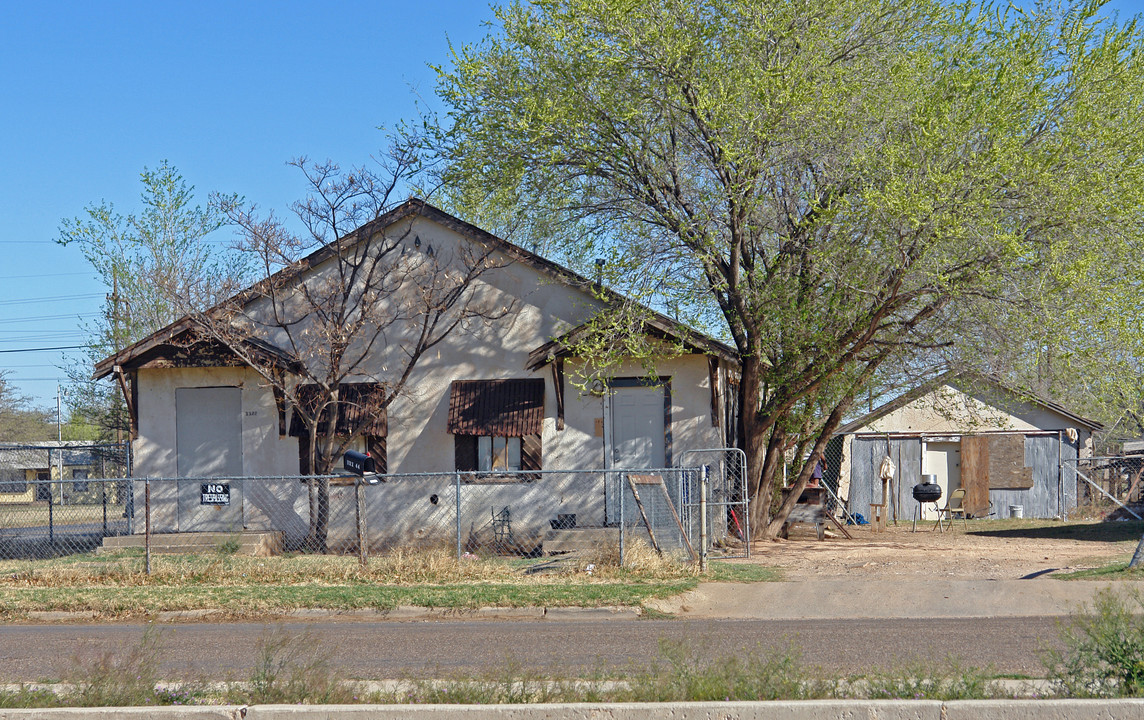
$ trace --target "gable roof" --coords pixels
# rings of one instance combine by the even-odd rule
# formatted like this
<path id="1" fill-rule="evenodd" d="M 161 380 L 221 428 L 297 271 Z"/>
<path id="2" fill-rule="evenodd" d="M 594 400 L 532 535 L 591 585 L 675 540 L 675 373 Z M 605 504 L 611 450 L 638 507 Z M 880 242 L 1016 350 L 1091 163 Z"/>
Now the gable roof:
<path id="1" fill-rule="evenodd" d="M 227 303 L 245 304 L 258 297 L 260 287 L 289 282 L 336 255 L 339 249 L 353 245 L 405 219 L 423 216 L 472 241 L 494 249 L 560 283 L 587 292 L 601 289 L 583 276 L 561 265 L 518 246 L 454 216 L 418 198 L 412 198 L 333 242 L 324 245 L 292 265 L 263 279 L 207 312 L 214 312 Z M 111 374 L 116 366 L 135 366 L 196 330 L 192 317 L 184 317 L 96 363 L 93 378 L 99 379 Z M 718 356 L 738 364 L 738 354 L 731 348 L 651 309 L 637 304 L 648 316 L 646 323 L 652 333 L 678 340 L 694 351 Z M 249 343 L 273 362 L 287 368 L 295 366 L 299 361 L 287 352 L 268 343 L 252 338 Z M 557 339 L 543 345 L 530 355 L 528 369 L 539 367 L 561 346 L 553 344 L 585 331 L 583 324 Z M 608 303 L 633 302 L 618 293 L 605 288 L 601 291 Z M 534 363 L 532 357 L 538 353 L 538 361 Z"/>
<path id="2" fill-rule="evenodd" d="M 966 371 L 950 370 L 923 383 L 866 414 L 840 427 L 834 434 L 839 435 L 852 433 L 909 404 L 942 386 L 958 380 L 971 380 L 977 383 L 990 385 L 1006 394 L 1011 395 L 1062 416 L 1092 431 L 1103 429 L 1103 425 L 1097 421 L 1080 416 L 1053 400 L 1022 392 L 1007 384 L 995 375 Z"/>

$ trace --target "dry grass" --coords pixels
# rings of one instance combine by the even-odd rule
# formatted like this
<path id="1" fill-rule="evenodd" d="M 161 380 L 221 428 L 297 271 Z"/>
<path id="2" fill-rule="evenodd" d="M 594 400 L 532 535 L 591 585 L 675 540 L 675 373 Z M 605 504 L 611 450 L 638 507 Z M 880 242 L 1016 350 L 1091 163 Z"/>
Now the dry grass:
<path id="1" fill-rule="evenodd" d="M 398 549 L 372 558 L 364 569 L 354 556 L 292 555 L 262 558 L 223 552 L 192 555 L 152 555 L 152 575 L 145 574 L 143 560 L 137 550 L 110 555 L 76 556 L 46 561 L 0 561 L 0 588 L 39 588 L 96 585 L 106 587 L 209 585 L 224 586 L 268 585 L 352 585 L 357 584 L 403 586 L 435 584 L 490 583 L 534 584 L 578 582 L 589 583 L 620 579 L 682 579 L 699 577 L 696 567 L 656 553 L 643 542 L 634 542 L 626 550 L 626 566 L 619 567 L 617 550 L 607 548 L 570 559 L 554 574 L 525 574 L 521 572 L 539 561 L 511 560 L 467 555 L 459 560 L 453 550 L 444 548 Z"/>

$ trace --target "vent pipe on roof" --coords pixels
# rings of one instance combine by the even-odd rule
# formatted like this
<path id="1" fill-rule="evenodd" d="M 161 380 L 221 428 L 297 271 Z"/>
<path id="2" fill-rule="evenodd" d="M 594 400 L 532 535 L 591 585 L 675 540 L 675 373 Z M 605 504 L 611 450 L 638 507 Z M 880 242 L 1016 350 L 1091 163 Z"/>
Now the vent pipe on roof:
<path id="1" fill-rule="evenodd" d="M 606 264 L 606 260 L 602 258 L 596 258 L 594 262 L 595 262 L 597 272 L 596 283 L 598 286 L 602 286 L 604 268 Z"/>

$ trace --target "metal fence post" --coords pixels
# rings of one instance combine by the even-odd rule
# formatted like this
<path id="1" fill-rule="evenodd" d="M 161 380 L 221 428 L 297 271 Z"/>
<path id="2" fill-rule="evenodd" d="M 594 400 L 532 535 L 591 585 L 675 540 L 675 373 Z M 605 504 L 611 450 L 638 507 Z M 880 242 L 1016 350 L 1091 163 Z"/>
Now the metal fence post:
<path id="1" fill-rule="evenodd" d="M 621 483 L 616 482 L 619 500 L 619 524 L 620 528 L 619 539 L 619 566 L 623 568 L 625 557 L 625 536 L 626 530 L 624 506 L 624 489 Z M 605 470 L 606 483 L 610 474 Z M 615 481 L 614 473 L 611 480 Z"/>
<path id="2" fill-rule="evenodd" d="M 150 477 L 145 480 L 145 571 L 147 575 L 151 575 L 151 505 L 150 500 L 151 496 L 150 481 Z"/>
<path id="3" fill-rule="evenodd" d="M 51 484 L 49 479 L 48 492 L 48 507 L 49 543 L 54 546 L 55 541 L 54 532 L 54 501 L 52 493 Z"/>
<path id="4" fill-rule="evenodd" d="M 364 492 L 364 484 L 361 478 L 355 478 L 355 487 L 356 526 L 359 549 L 359 561 L 362 567 L 368 566 L 368 544 L 367 539 L 366 516 L 364 510 L 365 501 Z"/>
<path id="5" fill-rule="evenodd" d="M 709 483 L 708 470 L 708 465 L 702 465 L 700 472 L 700 506 L 699 510 L 700 518 L 700 546 L 699 555 L 700 571 L 706 574 L 708 559 L 708 541 L 707 504 Z"/>
<path id="6" fill-rule="evenodd" d="M 461 473 L 454 473 L 455 487 L 455 524 L 456 546 L 457 557 L 459 561 L 463 555 L 462 544 L 462 530 L 461 507 Z"/>

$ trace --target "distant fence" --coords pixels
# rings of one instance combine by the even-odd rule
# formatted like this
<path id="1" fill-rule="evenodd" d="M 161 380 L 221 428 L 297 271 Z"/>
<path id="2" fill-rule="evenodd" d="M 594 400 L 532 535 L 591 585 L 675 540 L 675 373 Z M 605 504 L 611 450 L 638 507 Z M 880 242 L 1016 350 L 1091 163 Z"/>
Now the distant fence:
<path id="1" fill-rule="evenodd" d="M 104 537 L 131 533 L 133 512 L 129 476 L 130 458 L 128 444 L 99 444 L 71 442 L 36 444 L 0 444 L 0 558 L 46 557 L 88 551 L 99 545 Z"/>
<path id="2" fill-rule="evenodd" d="M 462 555 L 536 556 L 590 549 L 622 554 L 639 541 L 682 559 L 694 559 L 700 551 L 701 531 L 705 529 L 708 552 L 715 557 L 742 557 L 747 551 L 746 500 L 738 451 L 708 451 L 693 458 L 695 467 L 632 470 L 540 471 L 501 473 L 419 473 L 375 476 L 375 484 L 344 476 L 310 476 L 110 479 L 89 481 L 107 501 L 108 523 L 105 529 L 99 503 L 84 511 L 52 504 L 39 508 L 0 504 L 0 528 L 12 528 L 11 542 L 0 541 L 0 557 L 36 557 L 91 550 L 93 536 L 141 533 L 149 526 L 151 533 L 281 531 L 285 550 L 326 552 L 334 554 L 383 553 L 396 548 L 438 546 Z M 69 540 L 60 528 L 81 526 L 87 531 L 82 540 Z M 325 530 L 316 548 L 313 530 L 325 516 Z M 708 502 L 700 503 L 704 474 L 708 485 Z M 699 521 L 705 505 L 707 523 Z"/>
<path id="3" fill-rule="evenodd" d="M 1144 456 L 1130 455 L 1128 456 L 1092 457 L 1064 461 L 1063 466 L 1069 470 L 1069 477 L 1075 477 L 1077 504 L 1073 514 L 1092 515 L 1133 520 L 1144 516 Z"/>

